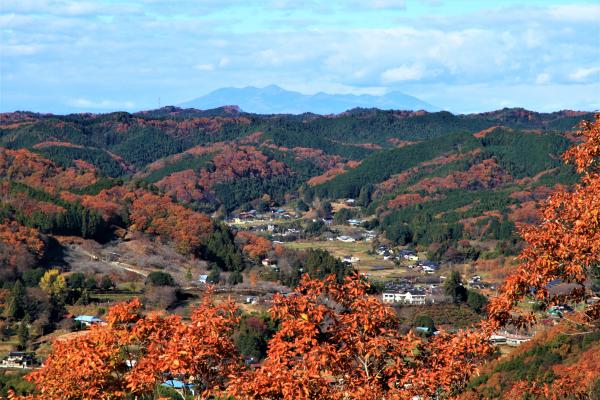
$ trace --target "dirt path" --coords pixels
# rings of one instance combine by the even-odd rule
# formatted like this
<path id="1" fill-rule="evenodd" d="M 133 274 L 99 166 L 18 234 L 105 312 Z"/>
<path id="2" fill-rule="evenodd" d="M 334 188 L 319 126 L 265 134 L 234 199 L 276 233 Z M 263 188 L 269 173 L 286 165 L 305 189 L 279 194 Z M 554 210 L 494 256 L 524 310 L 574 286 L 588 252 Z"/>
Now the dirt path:
<path id="1" fill-rule="evenodd" d="M 84 254 L 92 259 L 112 266 L 118 268 L 131 272 L 135 273 L 144 277 L 148 276 L 149 272 L 143 270 L 135 266 L 130 264 L 117 261 L 104 261 L 100 255 L 94 254 L 80 247 L 75 248 L 77 249 L 72 249 Z"/>

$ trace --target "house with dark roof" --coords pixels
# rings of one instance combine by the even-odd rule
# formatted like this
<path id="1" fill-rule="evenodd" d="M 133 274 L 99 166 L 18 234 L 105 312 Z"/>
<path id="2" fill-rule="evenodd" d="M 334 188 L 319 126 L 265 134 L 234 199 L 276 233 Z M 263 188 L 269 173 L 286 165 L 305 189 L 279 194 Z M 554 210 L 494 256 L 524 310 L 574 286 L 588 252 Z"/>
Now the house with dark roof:
<path id="1" fill-rule="evenodd" d="M 409 289 L 399 288 L 385 289 L 382 294 L 382 301 L 385 303 L 410 304 L 411 305 L 422 305 L 426 304 L 426 292 L 422 290 L 414 288 Z"/>

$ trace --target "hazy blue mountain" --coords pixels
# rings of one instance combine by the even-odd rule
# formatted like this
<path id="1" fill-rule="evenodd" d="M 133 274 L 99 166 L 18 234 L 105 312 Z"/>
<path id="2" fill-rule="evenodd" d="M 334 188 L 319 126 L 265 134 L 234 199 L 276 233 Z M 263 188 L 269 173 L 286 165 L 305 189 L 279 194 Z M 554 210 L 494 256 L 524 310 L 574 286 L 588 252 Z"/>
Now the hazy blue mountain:
<path id="1" fill-rule="evenodd" d="M 226 105 L 235 105 L 240 107 L 243 111 L 264 114 L 276 114 L 283 113 L 300 114 L 306 112 L 321 114 L 339 113 L 356 107 L 403 110 L 416 110 L 439 111 L 436 107 L 412 96 L 399 92 L 393 92 L 380 96 L 368 95 L 334 94 L 319 93 L 312 95 L 306 95 L 296 92 L 283 89 L 275 85 L 271 85 L 263 88 L 250 87 L 240 88 L 221 88 L 201 97 L 180 104 L 181 107 L 204 109 L 211 109 Z"/>

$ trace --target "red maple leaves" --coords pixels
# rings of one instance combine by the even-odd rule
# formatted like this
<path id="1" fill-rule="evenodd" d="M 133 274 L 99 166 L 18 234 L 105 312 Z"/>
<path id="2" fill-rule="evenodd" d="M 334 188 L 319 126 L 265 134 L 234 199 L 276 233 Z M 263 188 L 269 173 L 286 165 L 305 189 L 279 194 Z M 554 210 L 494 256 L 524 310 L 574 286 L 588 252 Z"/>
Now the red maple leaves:
<path id="1" fill-rule="evenodd" d="M 594 269 L 600 262 L 600 168 L 598 162 L 600 151 L 600 114 L 593 122 L 584 122 L 579 133 L 584 139 L 583 143 L 568 150 L 564 157 L 566 161 L 575 165 L 577 171 L 583 175 L 581 182 L 569 190 L 561 190 L 550 197 L 542 209 L 543 221 L 539 226 L 529 226 L 522 229 L 521 234 L 527 244 L 520 256 L 522 262 L 515 274 L 509 277 L 503 286 L 500 295 L 492 300 L 489 307 L 490 318 L 500 323 L 510 322 L 520 325 L 533 321 L 533 315 L 520 313 L 513 308 L 517 302 L 530 294 L 545 305 L 549 305 L 567 301 L 583 301 L 590 295 L 584 283 L 592 275 Z M 549 283 L 555 280 L 575 284 L 570 293 L 561 295 L 550 294 L 548 290 Z M 600 306 L 590 306 L 587 311 L 590 318 L 597 318 L 600 314 Z"/>

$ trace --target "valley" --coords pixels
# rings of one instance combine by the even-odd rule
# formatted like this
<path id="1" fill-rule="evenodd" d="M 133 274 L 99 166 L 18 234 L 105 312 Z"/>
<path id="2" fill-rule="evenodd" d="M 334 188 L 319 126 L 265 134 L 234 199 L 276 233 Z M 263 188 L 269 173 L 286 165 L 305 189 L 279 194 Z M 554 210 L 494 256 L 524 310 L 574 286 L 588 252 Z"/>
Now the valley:
<path id="1" fill-rule="evenodd" d="M 85 331 L 88 318 L 103 321 L 112 305 L 141 297 L 146 314 L 162 310 L 187 320 L 209 290 L 218 305 L 232 300 L 248 318 L 261 319 L 259 326 L 235 332 L 238 349 L 247 363 L 257 363 L 266 356 L 265 340 L 274 333 L 264 326 L 277 323 L 267 314 L 278 295 L 291 296 L 306 274 L 317 281 L 332 275 L 338 283 L 355 274 L 370 285 L 365 296 L 391 305 L 403 331 L 427 337 L 438 331 L 455 332 L 484 320 L 488 299 L 496 296 L 503 281 L 515 271 L 523 244 L 518 229 L 541 222 L 540 208 L 549 195 L 579 180 L 580 175 L 560 159 L 562 152 L 579 141 L 573 134 L 577 122 L 593 114 L 567 111 L 545 114 L 519 109 L 505 109 L 483 114 L 455 115 L 445 112 L 415 112 L 356 109 L 335 115 L 257 115 L 226 107 L 206 111 L 167 107 L 138 113 L 74 114 L 64 116 L 19 112 L 0 115 L 0 238 L 2 330 L 2 351 L 34 351 L 40 360 L 46 357 L 53 339 Z M 502 354 L 514 351 L 505 341 L 526 342 L 560 321 L 562 314 L 551 314 L 534 309 L 541 322 L 527 329 L 512 327 L 510 332 L 497 331 Z M 519 304 L 520 310 L 532 310 L 532 302 Z M 566 290 L 560 281 L 553 290 Z"/>

